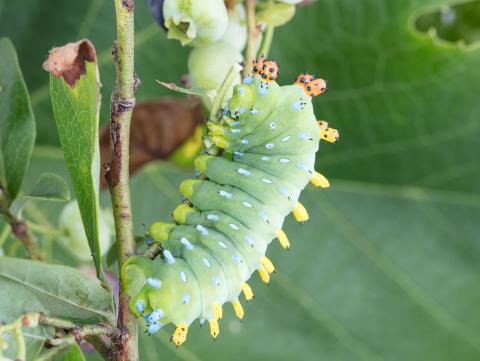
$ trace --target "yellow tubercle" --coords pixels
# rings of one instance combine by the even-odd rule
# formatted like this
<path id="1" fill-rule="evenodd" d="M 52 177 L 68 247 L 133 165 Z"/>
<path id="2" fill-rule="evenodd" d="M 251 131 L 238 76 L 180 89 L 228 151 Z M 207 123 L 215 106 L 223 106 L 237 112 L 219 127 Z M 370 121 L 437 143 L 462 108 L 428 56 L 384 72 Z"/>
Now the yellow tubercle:
<path id="1" fill-rule="evenodd" d="M 329 180 L 328 182 L 327 178 L 318 172 L 314 172 L 314 174 L 310 181 L 315 187 L 328 188 L 330 185 Z"/>
<path id="2" fill-rule="evenodd" d="M 167 223 L 160 221 L 156 221 L 150 225 L 148 229 L 148 233 L 152 238 L 153 240 L 158 241 L 167 241 L 169 238 L 170 232 L 175 228 L 175 224 L 171 223 Z"/>
<path id="3" fill-rule="evenodd" d="M 220 320 L 223 316 L 223 310 L 221 305 L 217 303 L 215 303 L 213 304 L 213 308 L 214 316 L 213 316 L 216 320 Z"/>
<path id="4" fill-rule="evenodd" d="M 219 325 L 217 320 L 215 319 L 211 320 L 209 320 L 210 332 L 211 336 L 215 339 L 219 334 Z"/>
<path id="5" fill-rule="evenodd" d="M 225 137 L 216 135 L 212 135 L 211 137 L 211 141 L 217 146 L 220 148 L 225 149 L 229 147 L 229 142 Z"/>
<path id="6" fill-rule="evenodd" d="M 257 271 L 262 281 L 267 284 L 270 282 L 270 275 L 269 273 L 264 266 L 262 266 L 257 269 Z"/>
<path id="7" fill-rule="evenodd" d="M 265 256 L 263 257 L 262 257 L 260 261 L 265 269 L 266 269 L 269 274 L 273 273 L 275 270 L 275 268 L 273 264 L 270 259 Z"/>
<path id="8" fill-rule="evenodd" d="M 328 128 L 323 131 L 324 132 L 321 131 L 320 135 L 321 139 L 331 143 L 335 143 L 339 138 L 339 133 L 337 129 L 332 128 Z"/>
<path id="9" fill-rule="evenodd" d="M 195 185 L 196 185 L 202 182 L 203 181 L 192 179 L 186 179 L 180 184 L 179 189 L 180 191 L 185 197 L 190 198 L 193 194 Z"/>
<path id="10" fill-rule="evenodd" d="M 252 290 L 250 286 L 245 282 L 244 282 L 241 287 L 242 287 L 242 291 L 244 294 L 246 300 L 248 301 L 254 298 L 254 295 Z"/>
<path id="11" fill-rule="evenodd" d="M 233 307 L 235 313 L 237 317 L 241 320 L 243 319 L 244 315 L 244 311 L 243 307 L 238 299 L 232 302 L 231 303 Z"/>
<path id="12" fill-rule="evenodd" d="M 174 221 L 180 224 L 186 224 L 188 219 L 188 216 L 193 213 L 196 213 L 198 210 L 186 204 L 180 204 L 174 209 L 173 213 L 173 217 Z"/>
<path id="13" fill-rule="evenodd" d="M 308 220 L 310 218 L 309 217 L 308 213 L 303 205 L 299 202 L 297 202 L 297 203 L 292 211 L 295 218 L 298 222 L 304 222 Z"/>
<path id="14" fill-rule="evenodd" d="M 221 126 L 212 122 L 208 122 L 207 125 L 210 135 L 218 135 L 220 136 L 225 134 L 225 132 L 224 127 Z"/>
<path id="15" fill-rule="evenodd" d="M 320 128 L 320 139 L 332 143 L 336 142 L 339 138 L 339 134 L 338 130 L 333 128 L 329 128 L 328 123 L 328 122 L 321 120 L 317 122 Z"/>
<path id="16" fill-rule="evenodd" d="M 207 164 L 210 159 L 214 158 L 215 157 L 208 155 L 201 155 L 196 158 L 195 157 L 194 164 L 195 168 L 203 174 L 205 174 L 207 168 Z"/>
<path id="17" fill-rule="evenodd" d="M 177 325 L 176 324 L 176 328 L 171 338 L 171 340 L 177 347 L 184 343 L 186 341 L 188 330 L 188 325 L 185 323 L 181 323 Z"/>
<path id="18" fill-rule="evenodd" d="M 288 250 L 290 247 L 290 243 L 288 238 L 284 231 L 280 229 L 276 232 L 276 236 L 279 242 L 283 248 Z"/>

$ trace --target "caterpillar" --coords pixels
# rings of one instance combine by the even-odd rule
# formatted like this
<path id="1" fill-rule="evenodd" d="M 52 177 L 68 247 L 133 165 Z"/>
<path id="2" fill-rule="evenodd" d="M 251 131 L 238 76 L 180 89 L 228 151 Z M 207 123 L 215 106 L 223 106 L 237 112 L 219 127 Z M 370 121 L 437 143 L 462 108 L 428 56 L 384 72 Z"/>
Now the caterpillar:
<path id="1" fill-rule="evenodd" d="M 222 110 L 220 120 L 207 121 L 207 138 L 222 151 L 221 155 L 202 154 L 194 161 L 198 178 L 184 180 L 180 185 L 180 191 L 187 199 L 173 211 L 173 223 L 153 222 L 148 229 L 149 237 L 163 245 L 162 257 L 154 260 L 141 256 L 134 256 L 128 259 L 122 267 L 123 285 L 130 297 L 129 307 L 135 315 L 146 320 L 148 334 L 152 334 L 171 321 L 177 326 L 170 340 L 178 346 L 185 342 L 190 324 L 198 318 L 202 325 L 207 319 L 213 339 L 219 335 L 219 322 L 223 313 L 222 304 L 229 302 L 238 318 L 243 319 L 244 311 L 238 297 L 243 293 L 247 301 L 255 297 L 247 281 L 255 271 L 266 284 L 276 267 L 265 255 L 268 244 L 276 237 L 283 248 L 289 249 L 290 243 L 282 228 L 283 220 L 291 211 L 298 222 L 305 222 L 309 217 L 305 208 L 298 200 L 300 193 L 310 181 L 315 187 L 329 187 L 328 179 L 314 170 L 315 156 L 321 139 L 333 143 L 338 139 L 338 131 L 329 127 L 327 122 L 315 120 L 311 98 L 326 91 L 326 82 L 308 74 L 300 74 L 293 85 L 281 86 L 277 85 L 278 65 L 274 62 L 261 57 L 254 61 L 253 73 L 235 86 L 227 106 Z"/>

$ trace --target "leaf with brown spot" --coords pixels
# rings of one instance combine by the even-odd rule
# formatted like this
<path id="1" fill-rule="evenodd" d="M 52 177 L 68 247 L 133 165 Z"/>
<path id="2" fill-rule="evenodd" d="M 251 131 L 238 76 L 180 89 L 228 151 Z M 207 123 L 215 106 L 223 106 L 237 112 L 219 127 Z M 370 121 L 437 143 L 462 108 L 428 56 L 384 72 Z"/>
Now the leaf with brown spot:
<path id="1" fill-rule="evenodd" d="M 98 134 L 100 101 L 99 82 L 95 51 L 91 42 L 87 40 L 81 40 L 61 47 L 52 49 L 47 60 L 43 65 L 44 69 L 51 72 L 50 79 L 50 87 L 53 111 L 62 148 L 80 210 L 85 231 L 97 271 L 98 277 L 102 277 L 101 260 L 100 256 L 98 215 L 99 211 L 99 157 Z"/>
<path id="2" fill-rule="evenodd" d="M 43 64 L 43 69 L 50 73 L 56 77 L 62 76 L 67 84 L 68 84 L 73 88 L 76 82 L 86 71 L 85 62 L 96 62 L 96 52 L 92 43 L 88 39 L 83 39 L 77 42 L 69 43 L 61 47 L 57 47 L 50 50 L 48 58 Z"/>

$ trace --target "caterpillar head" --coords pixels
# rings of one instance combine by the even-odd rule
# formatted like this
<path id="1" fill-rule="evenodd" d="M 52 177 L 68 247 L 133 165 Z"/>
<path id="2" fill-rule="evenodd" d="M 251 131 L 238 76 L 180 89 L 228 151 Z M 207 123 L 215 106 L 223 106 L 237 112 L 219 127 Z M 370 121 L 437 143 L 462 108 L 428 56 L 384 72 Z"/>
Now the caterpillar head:
<path id="1" fill-rule="evenodd" d="M 303 86 L 303 88 L 306 94 L 313 98 L 314 97 L 323 93 L 327 90 L 327 85 L 326 81 L 320 78 L 319 79 L 315 79 L 305 83 Z"/>

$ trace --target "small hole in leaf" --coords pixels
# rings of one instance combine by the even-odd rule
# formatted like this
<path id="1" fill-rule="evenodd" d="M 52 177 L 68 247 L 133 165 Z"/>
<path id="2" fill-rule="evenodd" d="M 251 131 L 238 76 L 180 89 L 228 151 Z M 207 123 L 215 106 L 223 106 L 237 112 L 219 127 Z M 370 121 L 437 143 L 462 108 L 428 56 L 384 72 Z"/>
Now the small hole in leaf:
<path id="1" fill-rule="evenodd" d="M 443 5 L 420 13 L 414 20 L 414 25 L 417 30 L 424 33 L 429 33 L 433 32 L 438 39 L 452 43 L 462 43 L 466 45 L 470 45 L 480 41 L 480 0 L 474 0 L 448 5 Z"/>

